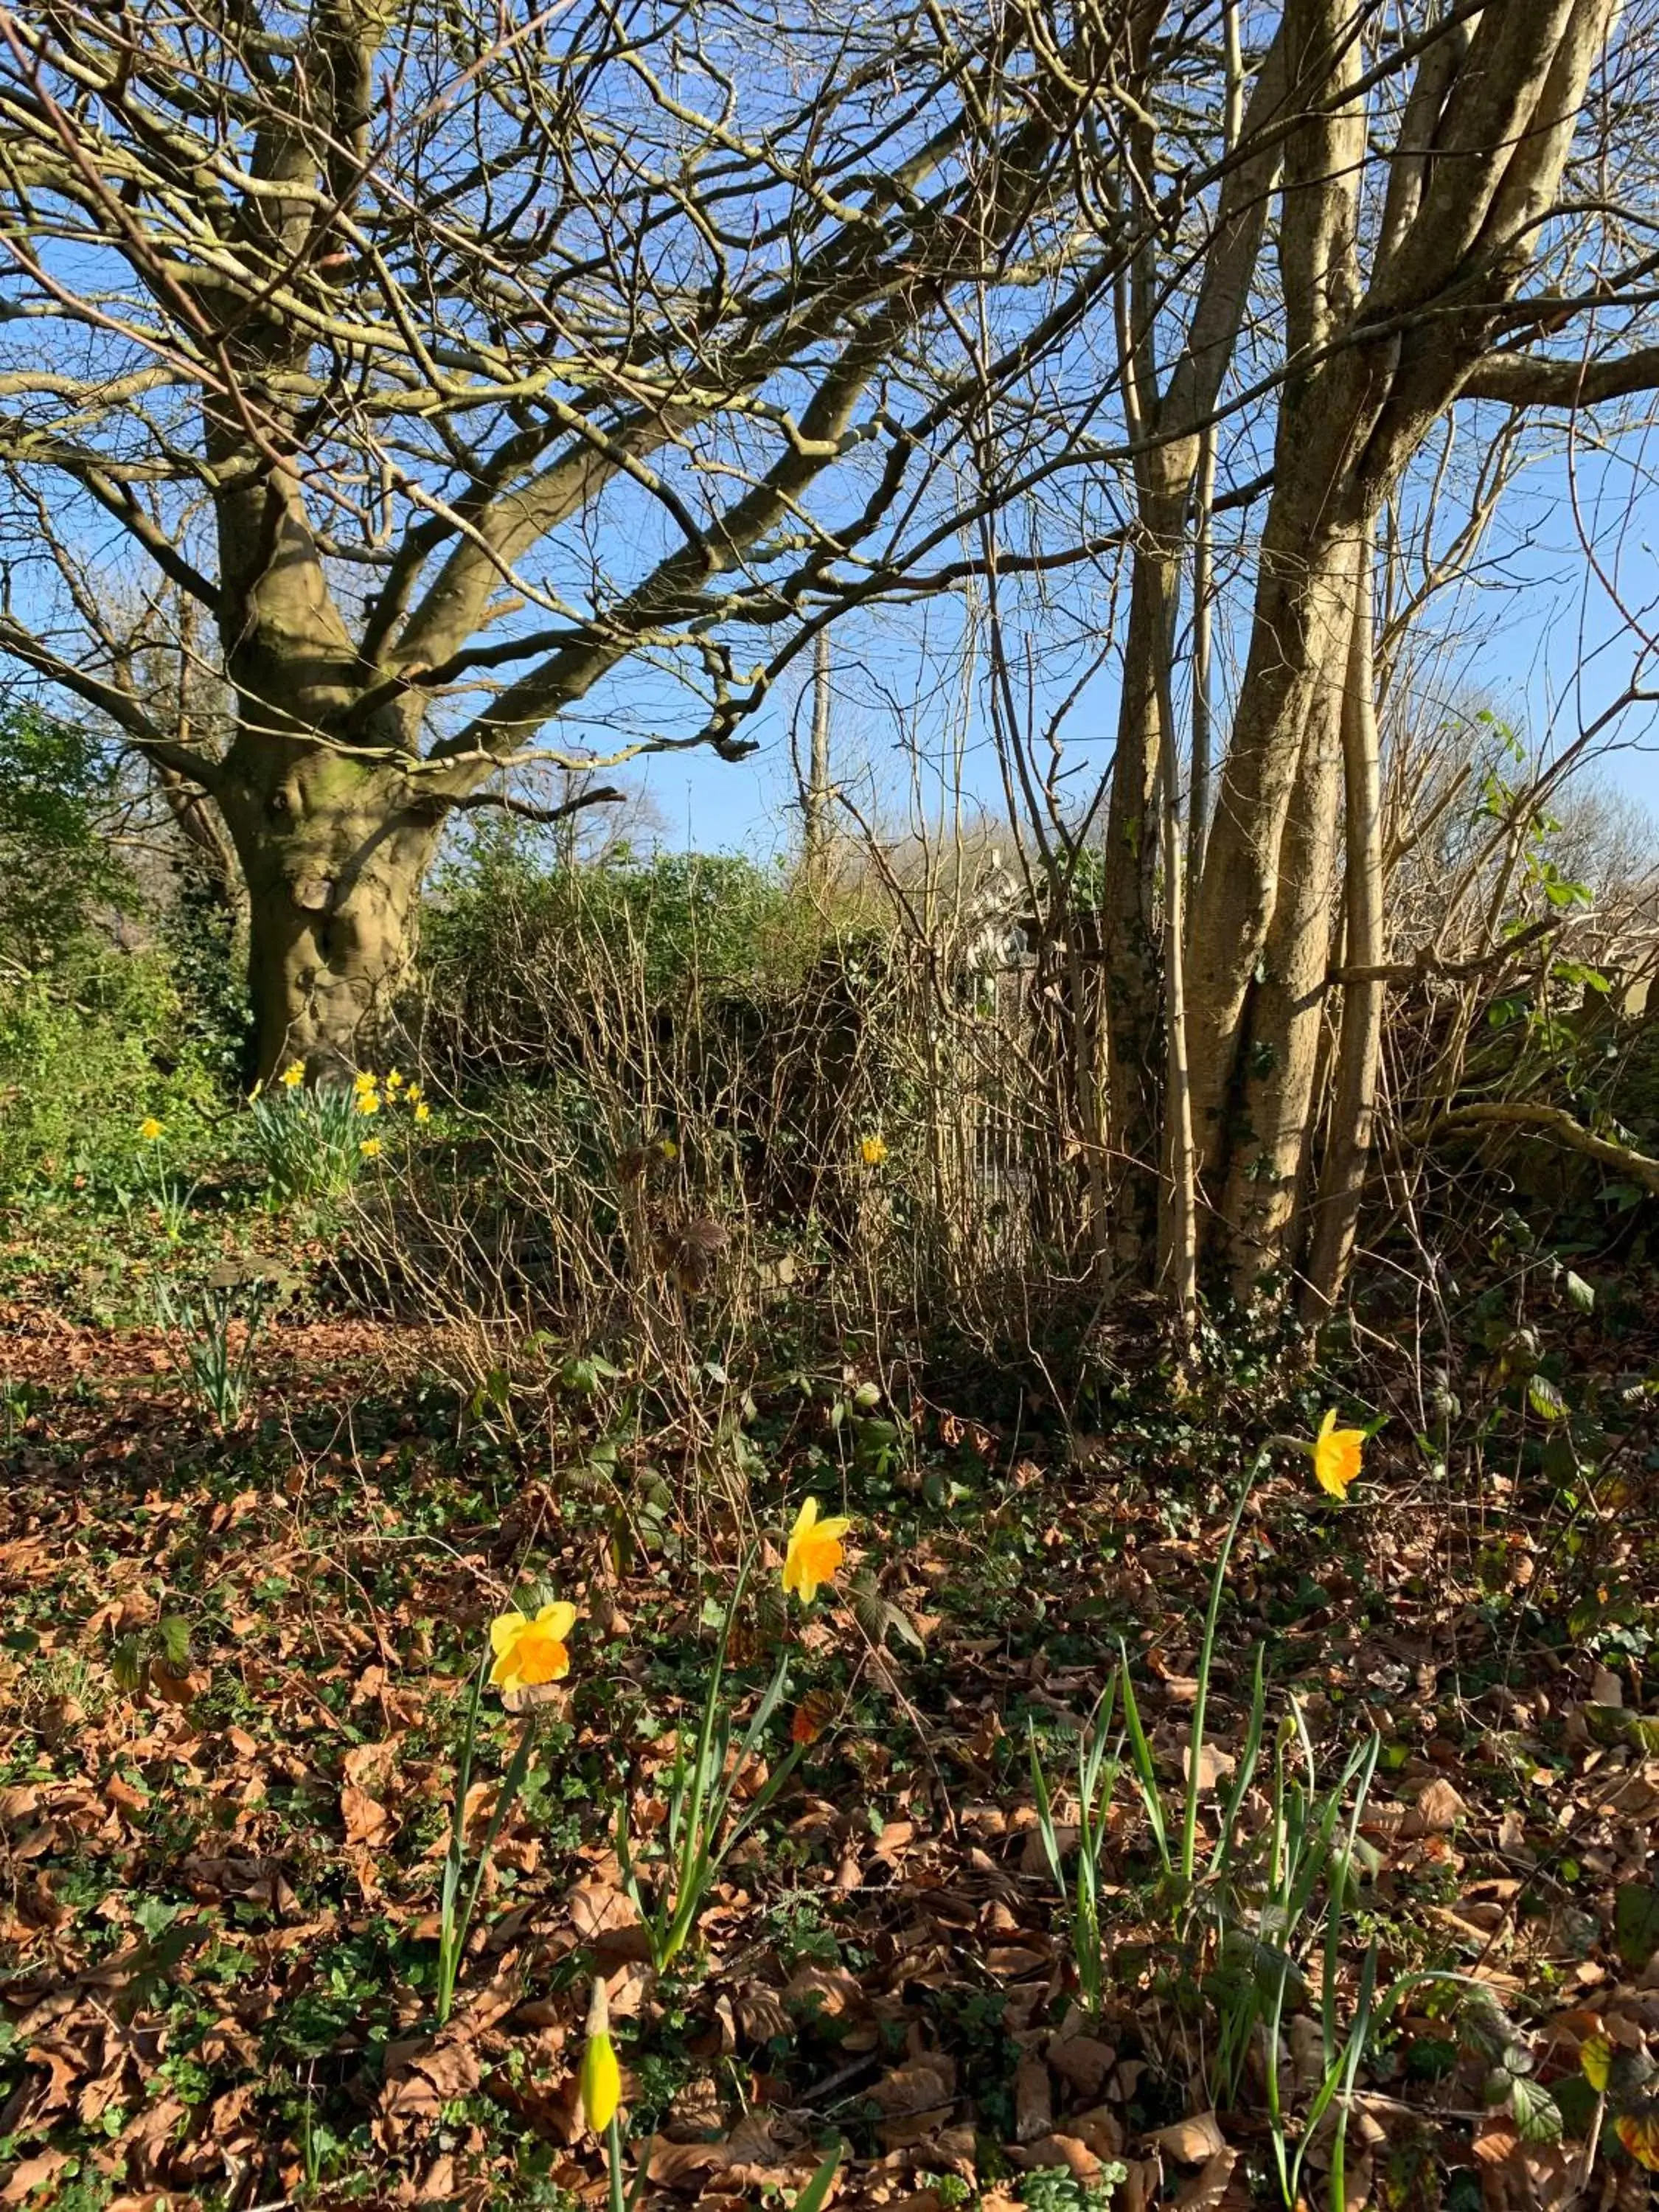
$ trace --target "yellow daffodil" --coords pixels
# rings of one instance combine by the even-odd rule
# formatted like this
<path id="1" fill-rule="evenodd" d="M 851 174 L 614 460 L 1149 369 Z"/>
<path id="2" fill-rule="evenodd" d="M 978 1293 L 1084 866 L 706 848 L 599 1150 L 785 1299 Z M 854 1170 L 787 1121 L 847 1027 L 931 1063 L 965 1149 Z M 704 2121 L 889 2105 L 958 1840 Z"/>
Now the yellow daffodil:
<path id="1" fill-rule="evenodd" d="M 356 1110 L 362 1115 L 372 1115 L 380 1111 L 380 1100 L 378 1093 L 373 1091 L 362 1091 L 358 1093 L 356 1102 Z"/>
<path id="2" fill-rule="evenodd" d="M 593 2133 L 604 2136 L 614 2118 L 621 2101 L 621 2077 L 619 2065 L 609 2032 L 608 2008 L 604 1984 L 597 1981 L 593 1984 L 584 2052 L 579 2075 L 579 2088 L 584 2118 Z"/>
<path id="3" fill-rule="evenodd" d="M 378 1087 L 378 1077 L 371 1071 L 360 1071 L 354 1078 L 354 1091 L 361 1095 L 374 1091 Z"/>
<path id="4" fill-rule="evenodd" d="M 154 1116 L 148 1116 L 141 1122 L 139 1131 L 140 1138 L 147 1142 L 159 1139 L 163 1133 L 163 1123 Z"/>
<path id="5" fill-rule="evenodd" d="M 865 1164 L 872 1167 L 880 1166 L 887 1158 L 888 1148 L 884 1140 L 878 1133 L 864 1136 L 860 1144 L 860 1155 Z"/>
<path id="6" fill-rule="evenodd" d="M 305 1076 L 305 1068 L 302 1060 L 295 1060 L 283 1068 L 278 1079 L 283 1086 L 289 1090 L 296 1088 L 303 1083 Z"/>
<path id="7" fill-rule="evenodd" d="M 381 1141 L 376 1137 L 369 1137 L 361 1141 L 359 1146 L 360 1154 L 366 1159 L 371 1159 L 380 1156 L 381 1150 Z"/>
<path id="8" fill-rule="evenodd" d="M 405 1100 L 411 1105 L 417 1105 L 423 1095 L 422 1086 L 417 1080 L 407 1084 L 404 1091 Z"/>
<path id="9" fill-rule="evenodd" d="M 398 1069 L 394 1067 L 388 1071 L 385 1082 L 385 1087 L 388 1093 L 395 1095 L 404 1085 L 404 1079 Z"/>
<path id="10" fill-rule="evenodd" d="M 1327 1411 L 1314 1443 L 1307 1448 L 1312 1456 L 1316 1478 L 1321 1487 L 1337 1499 L 1344 1499 L 1352 1483 L 1360 1472 L 1365 1432 L 1358 1429 L 1339 1429 L 1334 1408 Z"/>
<path id="11" fill-rule="evenodd" d="M 568 1655 L 566 1642 L 578 1614 L 574 1607 L 563 1601 L 544 1606 L 533 1618 L 514 1610 L 496 1618 L 491 1624 L 490 1642 L 495 1658 L 489 1678 L 492 1686 L 504 1692 L 562 1680 L 568 1672 Z"/>
<path id="12" fill-rule="evenodd" d="M 423 1101 L 416 1103 L 414 1108 L 414 1118 L 416 1122 L 423 1123 L 429 1120 L 430 1109 Z"/>
<path id="13" fill-rule="evenodd" d="M 830 1582 L 842 1563 L 844 1554 L 842 1539 L 852 1525 L 849 1517 L 837 1516 L 819 1521 L 817 1498 L 809 1496 L 803 1504 L 790 1534 L 782 1574 L 783 1590 L 798 1592 L 804 1604 L 811 1605 L 820 1585 Z"/>

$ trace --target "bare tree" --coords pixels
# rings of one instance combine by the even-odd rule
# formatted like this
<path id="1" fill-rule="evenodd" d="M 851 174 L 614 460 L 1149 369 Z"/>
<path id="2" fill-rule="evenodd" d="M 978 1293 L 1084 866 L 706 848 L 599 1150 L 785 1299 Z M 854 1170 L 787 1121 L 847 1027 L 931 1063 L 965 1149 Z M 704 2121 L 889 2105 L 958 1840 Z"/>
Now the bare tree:
<path id="1" fill-rule="evenodd" d="M 407 963 L 422 873 L 447 815 L 488 796 L 502 772 L 706 741 L 732 755 L 770 678 L 739 659 L 736 641 L 782 623 L 801 636 L 837 607 L 949 585 L 960 520 L 930 487 L 964 409 L 1016 379 L 1073 325 L 1115 246 L 1072 216 L 1085 118 L 1111 110 L 1122 7 L 805 10 L 788 30 L 736 4 L 456 8 L 349 0 L 216 8 L 151 0 L 118 10 L 56 0 L 22 16 L 0 8 L 0 441 L 16 529 L 0 648 L 112 720 L 165 776 L 212 799 L 246 877 L 259 1066 L 345 1058 Z M 217 750 L 173 727 L 132 680 L 134 640 L 105 615 L 108 573 L 149 574 L 147 647 L 204 657 L 234 696 L 230 739 Z M 1006 299 L 999 362 L 970 373 L 957 331 L 963 295 Z M 162 635 L 179 602 L 205 611 L 211 635 Z"/>

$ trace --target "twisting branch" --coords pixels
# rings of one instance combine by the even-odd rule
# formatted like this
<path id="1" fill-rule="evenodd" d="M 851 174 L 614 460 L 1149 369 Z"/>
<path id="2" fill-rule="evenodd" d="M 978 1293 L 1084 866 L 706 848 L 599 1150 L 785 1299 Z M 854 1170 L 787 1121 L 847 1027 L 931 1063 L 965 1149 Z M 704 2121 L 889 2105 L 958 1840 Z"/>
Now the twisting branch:
<path id="1" fill-rule="evenodd" d="M 1594 1159 L 1635 1182 L 1651 1194 L 1659 1195 L 1659 1160 L 1589 1129 L 1565 1109 L 1542 1103 L 1478 1102 L 1452 1108 L 1405 1133 L 1415 1143 L 1431 1143 L 1478 1131 L 1510 1129 L 1532 1132 L 1552 1138 L 1564 1147 Z"/>
<path id="2" fill-rule="evenodd" d="M 624 803 L 628 793 L 614 787 L 602 787 L 580 793 L 555 806 L 540 806 L 507 793 L 489 790 L 466 794 L 449 803 L 449 811 L 470 811 L 491 808 L 540 825 L 555 824 L 590 806 Z"/>

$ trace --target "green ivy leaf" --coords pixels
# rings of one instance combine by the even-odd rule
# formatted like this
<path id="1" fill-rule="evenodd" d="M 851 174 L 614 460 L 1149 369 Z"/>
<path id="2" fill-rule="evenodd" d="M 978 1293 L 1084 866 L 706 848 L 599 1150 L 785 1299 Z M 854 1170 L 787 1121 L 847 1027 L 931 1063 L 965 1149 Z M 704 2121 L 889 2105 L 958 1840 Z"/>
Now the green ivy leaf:
<path id="1" fill-rule="evenodd" d="M 884 1648 L 889 1636 L 895 1633 L 919 1651 L 926 1650 L 924 1638 L 907 1613 L 887 1599 L 878 1589 L 872 1574 L 866 1569 L 853 1577 L 846 1593 L 861 1631 L 878 1646 Z"/>
<path id="2" fill-rule="evenodd" d="M 1632 1882 L 1620 1885 L 1615 1899 L 1614 1939 L 1621 1960 L 1632 1971 L 1642 1972 L 1659 1948 L 1659 1892 L 1652 1884 Z"/>
<path id="3" fill-rule="evenodd" d="M 135 1636 L 130 1635 L 121 1638 L 113 1647 L 111 1661 L 112 1675 L 118 1687 L 125 1692 L 135 1693 L 142 1688 L 148 1672 L 148 1664 L 140 1640 Z"/>
<path id="4" fill-rule="evenodd" d="M 1542 1373 L 1534 1373 L 1528 1380 L 1528 1399 L 1534 1411 L 1544 1420 L 1553 1422 L 1565 1419 L 1568 1409 L 1559 1387 Z"/>
<path id="5" fill-rule="evenodd" d="M 1559 2141 L 1564 2130 L 1561 2112 L 1550 2094 L 1529 2078 L 1516 2078 L 1510 2093 L 1510 2107 L 1519 2136 L 1523 2142 L 1538 2143 Z"/>

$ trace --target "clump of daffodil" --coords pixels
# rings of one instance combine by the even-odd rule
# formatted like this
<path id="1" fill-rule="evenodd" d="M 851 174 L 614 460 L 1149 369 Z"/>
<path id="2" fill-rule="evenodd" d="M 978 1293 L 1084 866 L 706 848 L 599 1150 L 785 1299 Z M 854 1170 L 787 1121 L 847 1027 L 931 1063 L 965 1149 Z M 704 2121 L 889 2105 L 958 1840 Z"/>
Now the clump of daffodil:
<path id="1" fill-rule="evenodd" d="M 1363 1430 L 1338 1428 L 1336 1409 L 1327 1410 L 1314 1441 L 1304 1447 L 1312 1459 L 1316 1480 L 1327 1493 L 1339 1499 L 1345 1499 L 1350 1486 L 1360 1472 L 1365 1433 Z"/>
<path id="2" fill-rule="evenodd" d="M 860 1149 L 862 1160 L 866 1166 L 878 1167 L 884 1162 L 888 1155 L 888 1147 L 884 1139 L 879 1133 L 870 1133 L 862 1138 Z"/>
<path id="3" fill-rule="evenodd" d="M 304 1062 L 295 1059 L 281 1071 L 278 1079 L 283 1086 L 291 1091 L 303 1084 L 305 1077 Z"/>
<path id="4" fill-rule="evenodd" d="M 586 2124 L 597 2135 L 605 2136 L 616 2117 L 621 2102 L 621 2078 L 619 2064 L 609 2030 L 608 2005 L 603 1982 L 594 1980 L 586 2027 L 586 2038 L 579 2076 L 579 2090 Z"/>
<path id="5" fill-rule="evenodd" d="M 163 1135 L 163 1123 L 153 1115 L 147 1117 L 141 1122 L 138 1133 L 143 1140 L 149 1143 L 157 1140 Z"/>
<path id="6" fill-rule="evenodd" d="M 820 1585 L 831 1582 L 843 1562 L 844 1550 L 842 1540 L 853 1524 L 848 1516 L 834 1516 L 819 1520 L 817 1498 L 809 1496 L 803 1503 L 791 1532 L 782 1571 L 783 1591 L 799 1593 L 804 1605 L 811 1605 Z"/>
<path id="7" fill-rule="evenodd" d="M 533 1617 L 512 1610 L 492 1620 L 489 1640 L 495 1658 L 489 1678 L 492 1686 L 504 1693 L 562 1680 L 569 1671 L 569 1657 L 566 1641 L 578 1616 L 575 1607 L 563 1601 L 544 1605 Z"/>
<path id="8" fill-rule="evenodd" d="M 381 1142 L 378 1137 L 369 1137 L 361 1141 L 358 1147 L 360 1155 L 366 1159 L 372 1159 L 379 1157 L 381 1151 Z"/>

